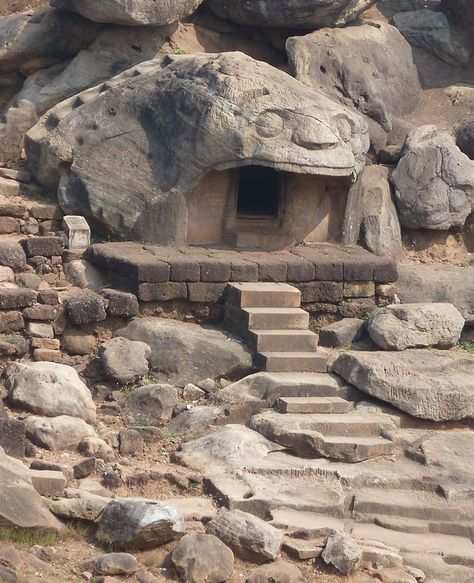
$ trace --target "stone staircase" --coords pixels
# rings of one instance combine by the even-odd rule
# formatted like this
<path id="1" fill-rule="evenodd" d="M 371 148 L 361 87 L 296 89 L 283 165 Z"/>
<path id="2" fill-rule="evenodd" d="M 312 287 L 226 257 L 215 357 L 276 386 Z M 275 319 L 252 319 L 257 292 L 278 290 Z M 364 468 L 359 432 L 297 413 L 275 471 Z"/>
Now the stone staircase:
<path id="1" fill-rule="evenodd" d="M 227 329 L 243 338 L 256 352 L 256 364 L 259 369 L 271 372 L 326 372 L 326 356 L 317 350 L 318 336 L 309 330 L 309 314 L 300 308 L 301 302 L 301 295 L 299 290 L 285 283 L 255 282 L 257 283 L 238 283 L 230 285 L 228 289 L 224 323 Z"/>

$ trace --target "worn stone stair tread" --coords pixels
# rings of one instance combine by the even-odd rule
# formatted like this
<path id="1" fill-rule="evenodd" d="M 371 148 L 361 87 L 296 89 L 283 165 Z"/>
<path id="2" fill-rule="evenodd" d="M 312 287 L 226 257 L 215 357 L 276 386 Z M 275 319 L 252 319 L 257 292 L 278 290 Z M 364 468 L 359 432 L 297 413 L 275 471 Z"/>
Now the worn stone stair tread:
<path id="1" fill-rule="evenodd" d="M 357 514 L 369 514 L 373 515 L 382 514 L 401 517 L 443 521 L 464 521 L 468 520 L 466 501 L 461 501 L 457 504 L 430 491 L 416 490 L 388 490 L 366 489 L 355 494 L 353 511 Z M 474 512 L 470 515 L 474 516 Z"/>
<path id="2" fill-rule="evenodd" d="M 301 293 L 297 288 L 285 283 L 259 282 L 251 283 L 234 283 L 230 286 L 227 293 L 228 301 L 243 308 L 270 307 L 299 307 L 301 303 Z"/>
<path id="3" fill-rule="evenodd" d="M 325 354 L 316 351 L 308 352 L 300 352 L 260 352 L 257 356 L 257 362 L 261 367 L 269 372 L 326 372 L 327 368 L 327 359 Z"/>
<path id="4" fill-rule="evenodd" d="M 472 530 L 472 523 L 465 521 L 453 521 L 455 522 L 432 520 L 425 520 L 418 518 L 413 518 L 404 516 L 400 517 L 392 515 L 376 514 L 361 514 L 357 513 L 352 516 L 357 520 L 363 522 L 372 522 L 381 527 L 401 532 L 425 534 L 426 533 L 436 533 L 470 537 Z"/>
<path id="5" fill-rule="evenodd" d="M 249 330 L 249 341 L 255 349 L 262 352 L 283 351 L 289 348 L 296 351 L 316 351 L 318 342 L 318 335 L 309 330 L 279 329 L 274 330 Z"/>
<path id="6" fill-rule="evenodd" d="M 350 412 L 355 404 L 340 397 L 291 397 L 281 396 L 276 404 L 277 410 L 283 413 L 343 413 Z"/>
<path id="7" fill-rule="evenodd" d="M 290 508 L 285 508 L 281 507 L 271 510 L 271 517 L 270 524 L 278 528 L 291 532 L 299 530 L 307 530 L 316 533 L 328 533 L 334 530 L 344 530 L 344 519 L 318 514 L 314 512 L 297 510 Z"/>

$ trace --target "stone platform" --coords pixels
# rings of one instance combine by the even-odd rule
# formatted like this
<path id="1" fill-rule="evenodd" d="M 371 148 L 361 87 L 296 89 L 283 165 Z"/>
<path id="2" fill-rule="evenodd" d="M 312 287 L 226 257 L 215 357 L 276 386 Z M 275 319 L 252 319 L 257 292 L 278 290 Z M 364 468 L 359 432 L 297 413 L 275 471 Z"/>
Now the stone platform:
<path id="1" fill-rule="evenodd" d="M 375 284 L 393 283 L 398 277 L 396 265 L 392 260 L 374 255 L 359 246 L 346 247 L 328 244 L 295 247 L 290 250 L 274 252 L 265 252 L 260 250 L 244 251 L 195 247 L 165 247 L 129 242 L 114 242 L 91 245 L 86 255 L 88 260 L 106 272 L 116 285 L 138 294 L 139 299 L 144 302 L 179 300 L 202 303 L 214 303 L 219 301 L 228 282 L 288 282 L 300 289 L 303 303 L 314 302 L 337 302 L 346 297 L 370 297 L 375 295 Z"/>

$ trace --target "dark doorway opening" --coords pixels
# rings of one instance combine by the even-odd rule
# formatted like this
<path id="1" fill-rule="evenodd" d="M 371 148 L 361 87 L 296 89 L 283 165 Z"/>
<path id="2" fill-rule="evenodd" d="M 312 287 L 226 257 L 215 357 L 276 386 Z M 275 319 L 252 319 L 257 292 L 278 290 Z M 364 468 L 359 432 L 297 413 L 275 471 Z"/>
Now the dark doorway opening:
<path id="1" fill-rule="evenodd" d="M 259 166 L 246 166 L 239 169 L 238 181 L 237 214 L 237 218 L 277 218 L 279 213 L 280 185 L 280 175 L 275 169 Z"/>

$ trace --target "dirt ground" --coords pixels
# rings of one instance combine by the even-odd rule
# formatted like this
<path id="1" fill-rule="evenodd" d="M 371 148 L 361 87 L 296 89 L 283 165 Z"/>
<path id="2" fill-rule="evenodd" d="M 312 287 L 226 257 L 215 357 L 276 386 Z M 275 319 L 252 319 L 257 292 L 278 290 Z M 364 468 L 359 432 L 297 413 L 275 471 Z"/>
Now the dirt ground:
<path id="1" fill-rule="evenodd" d="M 15 13 L 26 11 L 32 9 L 36 9 L 40 7 L 49 5 L 49 0 L 0 0 L 0 16 L 4 16 Z"/>

